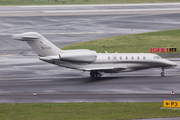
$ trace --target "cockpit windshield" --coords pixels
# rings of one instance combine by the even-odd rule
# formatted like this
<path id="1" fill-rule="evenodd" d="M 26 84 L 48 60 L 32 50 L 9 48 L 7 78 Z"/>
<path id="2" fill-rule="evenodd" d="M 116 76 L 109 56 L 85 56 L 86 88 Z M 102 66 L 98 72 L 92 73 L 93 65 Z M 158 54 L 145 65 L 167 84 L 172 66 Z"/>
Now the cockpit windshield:
<path id="1" fill-rule="evenodd" d="M 154 56 L 154 59 L 162 59 L 162 57 L 158 56 Z"/>

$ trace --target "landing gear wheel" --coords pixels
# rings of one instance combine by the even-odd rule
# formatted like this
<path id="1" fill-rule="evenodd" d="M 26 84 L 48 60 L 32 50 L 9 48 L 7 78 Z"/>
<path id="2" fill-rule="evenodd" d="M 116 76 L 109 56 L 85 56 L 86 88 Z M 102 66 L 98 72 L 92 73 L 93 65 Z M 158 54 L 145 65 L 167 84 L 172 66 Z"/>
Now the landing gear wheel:
<path id="1" fill-rule="evenodd" d="M 101 74 L 99 73 L 97 73 L 96 76 L 97 78 L 101 78 Z"/>
<path id="2" fill-rule="evenodd" d="M 90 72 L 90 76 L 94 78 L 101 78 L 102 74 L 99 72 Z"/>
<path id="3" fill-rule="evenodd" d="M 94 74 L 93 77 L 96 78 L 97 78 L 97 74 Z"/>
<path id="4" fill-rule="evenodd" d="M 94 75 L 96 74 L 91 72 L 90 75 L 92 77 L 96 76 Z"/>
<path id="5" fill-rule="evenodd" d="M 162 71 L 161 76 L 165 76 L 165 73 L 163 72 Z"/>

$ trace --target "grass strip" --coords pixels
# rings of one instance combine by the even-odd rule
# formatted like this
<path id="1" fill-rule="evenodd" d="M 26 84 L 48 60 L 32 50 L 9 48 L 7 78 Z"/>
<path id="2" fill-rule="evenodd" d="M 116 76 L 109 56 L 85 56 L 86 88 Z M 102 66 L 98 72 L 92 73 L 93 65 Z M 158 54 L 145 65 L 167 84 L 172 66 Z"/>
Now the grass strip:
<path id="1" fill-rule="evenodd" d="M 137 34 L 126 35 L 120 36 L 111 37 L 100 39 L 89 41 L 84 42 L 71 45 L 63 47 L 62 49 L 66 50 L 69 49 L 87 49 L 94 50 L 98 52 L 103 53 L 106 51 L 110 53 L 116 52 L 121 53 L 150 53 L 150 48 L 162 48 L 175 47 L 177 48 L 177 52 L 175 53 L 180 53 L 180 29 L 176 30 L 170 30 L 166 31 L 152 32 Z M 163 51 L 162 53 L 158 52 L 157 54 L 163 54 Z"/>
<path id="2" fill-rule="evenodd" d="M 0 0 L 0 5 L 52 5 L 57 4 L 55 5 L 62 4 L 67 4 L 65 5 L 70 4 L 120 4 L 137 3 L 157 3 L 174 2 L 179 2 L 179 0 Z"/>
<path id="3" fill-rule="evenodd" d="M 103 120 L 121 120 L 130 119 L 151 118 L 155 118 L 174 117 L 180 117 L 180 110 L 164 109 L 160 109 L 160 107 L 164 104 L 160 103 L 153 102 L 133 103 L 120 103 L 116 102 L 116 103 L 112 102 L 108 103 L 87 103 L 83 102 L 85 103 L 6 103 L 0 104 L 0 119 L 3 120 L 34 120 L 67 120 L 65 119 L 72 120 Z"/>

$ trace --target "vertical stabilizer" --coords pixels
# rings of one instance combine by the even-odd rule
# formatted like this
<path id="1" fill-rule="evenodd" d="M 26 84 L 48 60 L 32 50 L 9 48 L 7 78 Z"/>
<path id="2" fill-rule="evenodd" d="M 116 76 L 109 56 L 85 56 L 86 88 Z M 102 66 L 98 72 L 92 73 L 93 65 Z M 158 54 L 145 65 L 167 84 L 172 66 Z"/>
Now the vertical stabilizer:
<path id="1" fill-rule="evenodd" d="M 42 57 L 47 56 L 57 55 L 63 52 L 63 51 L 49 41 L 44 37 L 38 33 L 34 32 L 27 32 L 25 33 L 16 35 L 15 34 L 12 38 L 16 40 L 25 41 L 27 42 L 38 55 Z"/>

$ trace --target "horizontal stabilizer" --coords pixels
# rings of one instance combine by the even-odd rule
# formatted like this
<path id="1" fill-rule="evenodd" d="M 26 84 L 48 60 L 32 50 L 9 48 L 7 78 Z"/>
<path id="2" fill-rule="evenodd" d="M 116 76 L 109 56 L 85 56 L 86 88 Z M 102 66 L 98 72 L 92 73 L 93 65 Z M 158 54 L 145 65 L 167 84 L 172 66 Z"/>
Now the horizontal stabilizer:
<path id="1" fill-rule="evenodd" d="M 31 34 L 21 34 L 16 35 L 12 36 L 13 39 L 18 40 L 24 41 L 28 40 L 32 40 L 39 39 L 41 37 L 36 34 L 32 34 L 34 32 L 31 32 Z"/>

